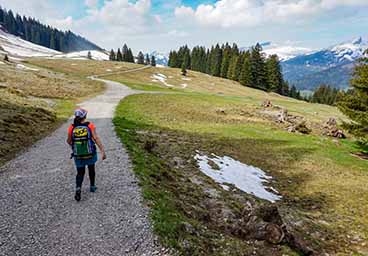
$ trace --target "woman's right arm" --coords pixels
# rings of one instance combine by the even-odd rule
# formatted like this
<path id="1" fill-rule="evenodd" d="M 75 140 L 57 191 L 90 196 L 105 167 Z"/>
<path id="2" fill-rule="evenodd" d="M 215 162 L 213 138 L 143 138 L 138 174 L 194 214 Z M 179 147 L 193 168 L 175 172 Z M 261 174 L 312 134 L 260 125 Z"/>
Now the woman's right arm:
<path id="1" fill-rule="evenodd" d="M 95 130 L 94 128 L 92 131 L 92 135 L 93 139 L 97 145 L 100 150 L 102 154 L 102 160 L 105 160 L 106 159 L 106 155 L 105 150 L 103 144 L 102 144 L 100 139 Z"/>

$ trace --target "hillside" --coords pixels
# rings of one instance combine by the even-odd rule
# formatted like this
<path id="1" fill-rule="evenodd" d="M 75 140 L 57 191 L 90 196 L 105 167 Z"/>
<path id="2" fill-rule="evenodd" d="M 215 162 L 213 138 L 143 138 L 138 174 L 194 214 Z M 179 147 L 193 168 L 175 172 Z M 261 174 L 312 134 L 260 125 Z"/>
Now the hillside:
<path id="1" fill-rule="evenodd" d="M 119 105 L 114 121 L 117 132 L 129 151 L 146 200 L 152 209 L 151 214 L 155 230 L 164 244 L 190 255 L 242 255 L 246 254 L 267 255 L 296 255 L 295 252 L 314 250 L 317 255 L 348 255 L 352 252 L 363 255 L 368 250 L 366 242 L 367 222 L 365 217 L 368 211 L 362 195 L 368 195 L 364 183 L 368 182 L 367 162 L 352 155 L 356 151 L 352 139 L 340 140 L 323 135 L 327 121 L 331 116 L 339 121 L 346 119 L 335 107 L 308 103 L 242 86 L 236 82 L 190 71 L 186 77 L 181 76 L 179 69 L 149 67 L 129 73 L 115 71 L 114 66 L 120 63 L 67 60 L 34 60 L 38 65 L 62 72 L 87 75 L 104 73 L 104 78 L 122 82 L 135 89 L 160 92 L 130 96 Z M 262 225 L 280 223 L 280 219 L 288 229 L 286 237 L 297 239 L 283 240 L 282 244 L 266 242 L 268 238 L 256 232 Z M 307 127 L 313 129 L 309 135 L 289 130 L 291 123 L 306 120 Z M 241 175 L 251 170 L 255 176 L 251 176 L 253 190 L 248 191 L 247 186 L 237 181 L 248 179 Z M 278 122 L 278 115 L 287 108 L 289 121 Z M 263 107 L 264 100 L 270 100 L 274 106 Z M 132 68 L 140 65 L 124 63 L 124 68 Z M 278 221 L 269 219 L 267 212 L 271 212 L 273 217 L 277 216 Z M 227 176 L 227 172 L 235 172 L 233 178 Z M 253 221 L 249 223 L 249 215 Z"/>
<path id="2" fill-rule="evenodd" d="M 103 89 L 101 83 L 70 75 L 65 75 L 56 73 L 23 63 L 18 63 L 13 61 L 10 63 L 0 61 L 0 140 L 0 166 L 6 161 L 10 159 L 21 150 L 31 145 L 37 140 L 49 134 L 70 116 L 75 104 L 82 99 L 100 93 Z M 44 54 L 44 49 L 40 46 L 39 53 Z M 0 52 L 0 58 L 3 59 L 3 57 Z"/>
<path id="3" fill-rule="evenodd" d="M 84 38 L 69 31 L 63 31 L 53 28 L 48 25 L 43 24 L 34 18 L 22 16 L 22 17 L 18 14 L 14 15 L 11 10 L 5 10 L 0 5 L 0 29 L 4 30 L 9 33 L 19 37 L 27 41 L 61 52 L 71 52 L 87 50 L 102 50 L 100 47 Z"/>

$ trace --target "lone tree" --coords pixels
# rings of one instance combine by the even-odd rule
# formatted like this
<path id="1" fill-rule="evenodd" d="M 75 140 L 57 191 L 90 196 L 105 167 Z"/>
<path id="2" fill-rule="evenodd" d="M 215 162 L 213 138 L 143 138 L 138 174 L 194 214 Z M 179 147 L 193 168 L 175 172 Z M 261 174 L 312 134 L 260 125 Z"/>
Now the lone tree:
<path id="1" fill-rule="evenodd" d="M 7 62 L 9 62 L 9 59 L 7 53 L 4 57 L 4 61 Z"/>
<path id="2" fill-rule="evenodd" d="M 151 58 L 151 66 L 154 67 L 156 66 L 156 63 L 155 56 L 152 55 Z"/>
<path id="3" fill-rule="evenodd" d="M 87 58 L 90 60 L 92 60 L 92 55 L 90 51 L 88 51 Z"/>
<path id="4" fill-rule="evenodd" d="M 368 56 L 368 50 L 365 51 L 365 56 L 360 59 L 354 71 L 352 80 L 350 82 L 352 89 L 344 95 L 338 106 L 341 111 L 350 118 L 354 122 L 348 123 L 344 123 L 345 128 L 346 128 L 353 134 L 357 136 L 366 148 L 368 147 Z"/>

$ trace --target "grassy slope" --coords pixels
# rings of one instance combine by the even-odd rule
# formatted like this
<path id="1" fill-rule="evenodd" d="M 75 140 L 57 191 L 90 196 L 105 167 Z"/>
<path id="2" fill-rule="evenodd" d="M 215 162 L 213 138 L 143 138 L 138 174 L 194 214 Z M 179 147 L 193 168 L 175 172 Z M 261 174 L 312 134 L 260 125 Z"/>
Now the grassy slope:
<path id="1" fill-rule="evenodd" d="M 51 72 L 48 70 L 40 69 L 36 71 L 20 69 L 16 67 L 16 63 L 0 64 L 0 103 L 1 107 L 0 112 L 0 133 L 1 137 L 0 150 L 0 165 L 11 158 L 20 150 L 30 145 L 40 138 L 54 130 L 60 123 L 70 116 L 76 103 L 84 99 L 100 93 L 104 88 L 102 83 L 88 80 L 79 76 L 67 75 Z"/>
<path id="2" fill-rule="evenodd" d="M 215 249 L 219 256 L 229 248 L 223 245 L 216 234 L 217 230 L 210 234 L 202 234 L 195 239 L 185 231 L 180 223 L 184 220 L 196 226 L 198 219 L 191 214 L 181 202 L 188 201 L 201 207 L 201 200 L 195 200 L 196 196 L 202 198 L 206 196 L 202 189 L 191 182 L 187 184 L 182 176 L 203 178 L 191 161 L 196 150 L 223 155 L 229 155 L 245 163 L 254 165 L 268 171 L 276 178 L 275 186 L 284 197 L 279 207 L 290 213 L 284 215 L 294 224 L 299 220 L 302 224 L 300 230 L 315 249 L 335 254 L 339 252 L 344 255 L 354 251 L 366 253 L 368 249 L 365 242 L 368 232 L 368 223 L 365 217 L 368 213 L 367 201 L 368 163 L 349 154 L 356 149 L 350 139 L 337 142 L 329 138 L 315 135 L 304 135 L 288 133 L 272 122 L 252 113 L 258 109 L 263 100 L 270 99 L 273 103 L 286 108 L 292 113 L 304 116 L 311 122 L 325 122 L 328 117 L 334 116 L 340 119 L 344 118 L 335 108 L 316 104 L 310 104 L 247 88 L 241 87 L 236 83 L 196 73 L 190 71 L 191 85 L 184 89 L 184 93 L 161 95 L 135 95 L 129 97 L 120 104 L 115 121 L 119 134 L 130 150 L 147 197 L 152 203 L 155 227 L 166 241 L 185 251 L 184 244 L 179 241 L 188 241 L 202 250 L 197 254 L 214 253 L 204 249 L 201 245 L 205 236 L 208 248 Z M 156 68 L 142 72 L 113 76 L 114 80 L 132 83 L 136 80 L 142 87 L 146 82 L 148 87 L 156 85 L 149 80 L 152 73 L 162 73 L 173 78 L 167 82 L 179 88 L 182 82 L 178 70 Z M 230 247 L 245 250 L 250 247 L 230 235 L 226 243 L 231 243 Z M 172 159 L 178 157 L 185 162 L 191 162 L 181 166 L 181 174 L 177 169 Z M 152 152 L 145 150 L 147 140 L 154 143 L 157 149 Z M 213 223 L 200 222 L 210 229 Z M 185 189 L 196 187 L 195 194 Z M 219 109 L 225 110 L 225 114 L 218 112 Z M 220 243 L 223 249 L 217 249 Z M 235 95 L 238 90 L 240 95 Z"/>
<path id="3" fill-rule="evenodd" d="M 293 114 L 305 116 L 310 123 L 323 123 L 332 115 L 340 120 L 345 119 L 335 108 L 316 104 L 310 104 L 244 87 L 235 82 L 217 78 L 194 72 L 189 72 L 188 80 L 182 80 L 178 69 L 149 68 L 138 72 L 109 76 L 107 78 L 125 83 L 134 89 L 175 92 L 163 95 L 133 95 L 123 101 L 119 107 L 114 121 L 118 132 L 130 152 L 146 198 L 153 209 L 152 216 L 156 232 L 160 234 L 164 242 L 192 255 L 243 255 L 254 251 L 260 255 L 292 255 L 290 249 L 242 239 L 227 232 L 212 219 L 208 220 L 208 215 L 217 216 L 219 212 L 232 211 L 237 217 L 247 202 L 260 203 L 255 199 L 237 191 L 227 193 L 199 172 L 193 159 L 195 150 L 222 155 L 228 155 L 246 163 L 257 166 L 271 173 L 276 179 L 274 185 L 281 193 L 284 199 L 279 206 L 286 221 L 294 225 L 297 231 L 303 234 L 315 249 L 328 251 L 333 254 L 339 252 L 344 255 L 354 251 L 367 252 L 367 245 L 363 242 L 367 235 L 368 223 L 364 217 L 368 212 L 365 202 L 368 198 L 365 184 L 368 180 L 366 170 L 368 166 L 366 162 L 351 156 L 349 151 L 355 151 L 350 140 L 336 142 L 328 138 L 315 135 L 301 135 L 288 133 L 268 119 L 252 113 L 259 110 L 260 103 L 267 99 L 280 106 L 285 107 Z M 134 64 L 105 62 L 96 64 L 88 61 L 72 61 L 78 65 L 71 66 L 71 61 L 50 61 L 36 64 L 50 67 L 57 71 L 72 72 L 76 75 L 87 75 L 103 73 L 113 65 L 126 65 L 128 69 L 137 68 Z M 169 77 L 168 83 L 174 85 L 174 90 L 151 80 L 154 73 L 163 73 Z M 215 205 L 203 205 L 204 202 L 212 202 L 213 198 L 208 192 L 214 189 L 218 194 Z M 83 67 L 86 63 L 91 66 L 87 72 Z M 153 150 L 146 146 L 153 144 Z M 183 83 L 188 85 L 184 90 Z"/>

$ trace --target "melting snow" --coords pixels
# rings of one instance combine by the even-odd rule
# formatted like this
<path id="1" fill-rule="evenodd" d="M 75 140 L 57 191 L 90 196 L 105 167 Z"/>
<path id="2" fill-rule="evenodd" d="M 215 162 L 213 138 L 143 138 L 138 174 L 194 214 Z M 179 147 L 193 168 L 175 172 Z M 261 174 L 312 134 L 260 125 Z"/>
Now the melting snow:
<path id="1" fill-rule="evenodd" d="M 22 64 L 18 64 L 17 63 L 16 68 L 24 70 L 37 71 L 39 71 L 39 69 L 36 69 L 28 67 Z"/>
<path id="2" fill-rule="evenodd" d="M 109 69 L 106 69 L 107 72 L 111 72 L 113 70 Z"/>
<path id="3" fill-rule="evenodd" d="M 54 58 L 67 58 L 79 60 L 84 60 L 88 59 L 88 52 L 90 52 L 93 60 L 98 60 L 102 61 L 105 60 L 109 60 L 109 56 L 105 52 L 94 50 L 90 50 L 92 51 L 87 51 L 71 52 L 71 53 L 55 55 Z"/>
<path id="4" fill-rule="evenodd" d="M 232 184 L 242 191 L 253 195 L 259 198 L 274 202 L 281 199 L 281 196 L 277 195 L 277 192 L 274 188 L 265 186 L 264 183 L 269 182 L 272 178 L 259 168 L 247 165 L 227 156 L 221 157 L 212 154 L 211 158 L 207 156 L 197 153 L 195 157 L 199 165 L 201 171 L 206 175 L 210 177 L 221 185 L 226 191 L 230 188 L 225 183 Z M 218 170 L 213 169 L 209 163 L 209 161 L 213 161 L 220 169 Z M 276 193 L 269 192 L 268 190 L 274 191 Z"/>
<path id="5" fill-rule="evenodd" d="M 191 78 L 182 78 L 182 80 L 187 81 L 191 81 Z"/>
<path id="6" fill-rule="evenodd" d="M 159 73 L 155 74 L 153 74 L 151 78 L 153 79 L 152 81 L 156 80 L 159 81 L 165 85 L 165 86 L 170 87 L 175 87 L 172 85 L 167 83 L 166 81 L 167 77 L 163 74 Z"/>
<path id="7" fill-rule="evenodd" d="M 4 62 L 0 61 L 0 65 L 6 64 Z"/>
<path id="8" fill-rule="evenodd" d="M 182 85 L 182 88 L 185 88 L 189 85 L 185 83 L 180 85 Z"/>
<path id="9" fill-rule="evenodd" d="M 6 53 L 17 56 L 30 57 L 46 57 L 51 56 L 56 54 L 60 54 L 60 52 L 41 46 L 32 43 L 24 40 L 19 37 L 15 36 L 4 31 L 0 28 L 0 44 L 2 48 Z"/>

